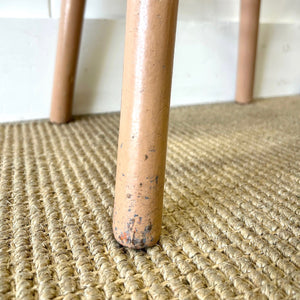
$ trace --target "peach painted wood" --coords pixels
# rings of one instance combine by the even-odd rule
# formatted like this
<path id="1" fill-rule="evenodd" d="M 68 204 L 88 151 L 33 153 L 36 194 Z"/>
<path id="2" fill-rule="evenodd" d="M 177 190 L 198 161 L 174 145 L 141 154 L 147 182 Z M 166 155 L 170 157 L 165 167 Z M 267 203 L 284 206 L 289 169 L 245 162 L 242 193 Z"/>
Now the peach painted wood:
<path id="1" fill-rule="evenodd" d="M 161 231 L 164 183 L 170 98 L 176 25 L 178 4 L 178 0 L 127 0 L 127 13 L 125 47 L 123 86 L 118 152 L 116 183 L 113 223 L 113 229 L 116 240 L 121 244 L 128 247 L 137 249 L 154 245 L 159 239 Z"/>
<path id="2" fill-rule="evenodd" d="M 252 100 L 253 96 L 254 78 L 255 72 L 255 68 L 256 52 L 258 35 L 259 23 L 260 0 L 241 0 L 240 17 L 239 42 L 238 66 L 237 70 L 236 93 L 236 101 L 239 103 L 248 103 Z"/>
<path id="3" fill-rule="evenodd" d="M 84 11 L 85 4 L 85 0 L 62 0 L 61 7 L 61 13 L 59 29 L 58 41 L 56 59 L 54 78 L 51 109 L 50 117 L 50 121 L 54 123 L 64 123 L 70 121 L 72 114 L 72 104 L 74 87 L 79 50 Z"/>

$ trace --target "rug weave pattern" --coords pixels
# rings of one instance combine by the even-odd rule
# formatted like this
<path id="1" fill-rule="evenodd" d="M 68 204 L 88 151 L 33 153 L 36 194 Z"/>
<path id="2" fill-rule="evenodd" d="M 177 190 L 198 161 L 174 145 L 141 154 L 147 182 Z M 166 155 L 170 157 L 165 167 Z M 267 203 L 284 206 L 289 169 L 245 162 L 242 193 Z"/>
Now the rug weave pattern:
<path id="1" fill-rule="evenodd" d="M 162 236 L 158 245 L 144 250 L 123 249 L 113 238 L 111 217 L 113 208 L 115 165 L 119 119 L 118 114 L 79 117 L 68 125 L 52 125 L 45 121 L 7 124 L 0 124 L 0 299 L 209 299 L 300 299 L 300 172 L 300 98 L 261 100 L 247 106 L 232 104 L 220 104 L 178 108 L 171 110 L 164 203 Z"/>

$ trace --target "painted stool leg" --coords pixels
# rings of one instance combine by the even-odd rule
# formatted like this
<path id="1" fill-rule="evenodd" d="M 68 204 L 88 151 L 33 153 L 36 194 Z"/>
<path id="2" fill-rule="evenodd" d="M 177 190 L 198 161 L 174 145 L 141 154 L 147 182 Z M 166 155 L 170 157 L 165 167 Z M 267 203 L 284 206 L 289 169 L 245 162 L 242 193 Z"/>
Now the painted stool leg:
<path id="1" fill-rule="evenodd" d="M 84 12 L 85 0 L 62 0 L 61 7 L 61 13 L 58 40 L 56 60 L 52 96 L 51 110 L 50 117 L 50 121 L 54 123 L 63 123 L 67 122 L 71 119 L 72 111 L 72 105 L 74 86 L 80 43 L 82 25 Z"/>
<path id="2" fill-rule="evenodd" d="M 163 197 L 169 113 L 174 47 L 178 4 L 178 0 L 127 0 L 127 15 L 122 100 L 119 139 L 113 224 L 113 229 L 116 240 L 121 244 L 128 247 L 138 249 L 154 245 L 159 239 L 161 233 Z"/>
<path id="3" fill-rule="evenodd" d="M 248 103 L 252 100 L 253 96 L 254 79 L 257 42 L 259 23 L 260 0 L 241 0 L 240 18 L 239 41 L 238 67 L 237 71 L 236 92 L 236 102 L 241 103 Z"/>

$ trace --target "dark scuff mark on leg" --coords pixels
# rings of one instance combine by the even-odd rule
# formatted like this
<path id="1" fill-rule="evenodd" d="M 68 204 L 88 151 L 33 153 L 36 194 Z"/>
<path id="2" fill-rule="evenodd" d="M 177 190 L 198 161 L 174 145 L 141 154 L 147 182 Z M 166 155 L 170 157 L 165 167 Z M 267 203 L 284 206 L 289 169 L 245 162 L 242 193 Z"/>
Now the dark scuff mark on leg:
<path id="1" fill-rule="evenodd" d="M 130 230 L 132 230 L 134 226 L 135 222 L 135 218 L 131 218 L 127 224 L 127 228 Z"/>
<path id="2" fill-rule="evenodd" d="M 135 248 L 139 249 L 144 248 L 144 247 L 146 243 L 146 237 L 144 236 L 140 239 L 135 237 L 137 232 L 136 228 L 133 232 L 129 230 L 119 235 L 119 239 L 122 241 L 123 245 L 127 245 L 126 246 Z"/>
<path id="3" fill-rule="evenodd" d="M 146 234 L 147 233 L 151 233 L 150 232 L 152 228 L 152 224 L 150 222 L 150 224 L 146 226 L 144 230 Z"/>
<path id="4" fill-rule="evenodd" d="M 157 174 L 157 177 L 156 175 L 154 179 L 154 176 L 149 178 L 150 182 L 153 183 L 155 182 L 157 185 L 158 183 L 159 176 Z"/>
<path id="5" fill-rule="evenodd" d="M 145 160 L 144 158 L 145 162 L 148 158 L 148 155 L 146 153 L 145 156 Z"/>
<path id="6" fill-rule="evenodd" d="M 122 245 L 132 248 L 139 249 L 145 248 L 146 246 L 149 242 L 153 242 L 152 230 L 153 226 L 152 226 L 151 222 L 146 226 L 144 228 L 140 233 L 135 224 L 142 224 L 142 217 L 139 217 L 138 214 L 134 214 L 134 218 L 130 218 L 129 222 L 127 224 L 127 230 L 119 235 L 119 239 L 120 239 Z"/>

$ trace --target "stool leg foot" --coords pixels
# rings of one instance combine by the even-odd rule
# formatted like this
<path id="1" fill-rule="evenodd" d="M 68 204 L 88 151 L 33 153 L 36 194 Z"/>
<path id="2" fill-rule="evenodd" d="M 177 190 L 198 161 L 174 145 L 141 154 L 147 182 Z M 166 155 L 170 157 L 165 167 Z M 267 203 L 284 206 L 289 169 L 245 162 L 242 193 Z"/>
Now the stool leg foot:
<path id="1" fill-rule="evenodd" d="M 253 96 L 253 92 L 255 69 L 256 52 L 257 44 L 258 31 L 259 27 L 259 22 L 260 0 L 241 0 L 240 20 L 239 39 L 239 43 L 238 66 L 237 70 L 236 91 L 236 102 L 241 103 L 248 103 L 252 100 Z"/>
<path id="2" fill-rule="evenodd" d="M 128 247 L 138 249 L 154 245 L 159 239 L 161 231 L 164 183 L 170 98 L 176 25 L 177 18 L 178 0 L 127 0 L 127 13 L 125 47 L 123 87 L 119 139 L 113 223 L 113 229 L 116 240 L 121 244 Z"/>
<path id="3" fill-rule="evenodd" d="M 50 121 L 54 123 L 66 123 L 71 119 L 73 94 L 80 43 L 81 32 L 84 12 L 85 0 L 62 0 L 57 50 L 53 85 Z"/>

